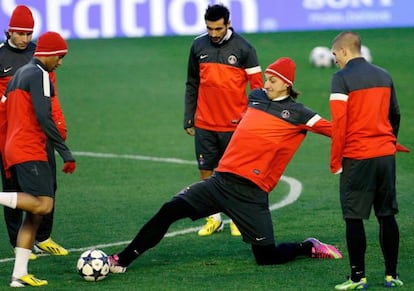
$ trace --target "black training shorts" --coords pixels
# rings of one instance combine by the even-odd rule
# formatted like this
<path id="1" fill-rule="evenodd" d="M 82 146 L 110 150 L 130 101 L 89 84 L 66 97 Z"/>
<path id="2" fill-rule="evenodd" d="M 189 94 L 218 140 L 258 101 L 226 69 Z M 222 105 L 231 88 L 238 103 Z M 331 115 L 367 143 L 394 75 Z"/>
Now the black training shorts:
<path id="1" fill-rule="evenodd" d="M 262 245 L 274 244 L 274 235 L 271 214 L 269 209 L 268 194 L 251 182 L 235 175 L 227 173 L 216 172 L 213 176 L 189 186 L 176 195 L 182 198 L 195 208 L 198 214 L 198 217 L 190 217 L 194 220 L 211 215 L 215 213 L 222 212 L 229 216 L 237 226 L 243 236 L 244 241 L 251 244 Z"/>
<path id="2" fill-rule="evenodd" d="M 358 160 L 343 158 L 343 170 L 340 180 L 340 198 L 342 210 L 344 218 L 363 219 L 368 219 L 370 215 L 371 209 L 374 206 L 375 216 L 388 216 L 398 213 L 398 208 L 396 196 L 396 181 L 395 156 L 386 156 L 368 159 Z"/>
<path id="3" fill-rule="evenodd" d="M 212 131 L 196 128 L 195 131 L 195 152 L 199 170 L 208 170 L 213 171 L 217 166 L 219 161 L 223 155 L 226 148 L 232 136 L 233 132 L 220 132 Z"/>
<path id="4" fill-rule="evenodd" d="M 52 173 L 49 163 L 44 161 L 31 161 L 15 165 L 11 168 L 12 172 L 12 177 L 14 174 L 17 179 L 20 190 L 34 196 L 48 196 L 54 198 L 53 183 L 54 179 Z"/>

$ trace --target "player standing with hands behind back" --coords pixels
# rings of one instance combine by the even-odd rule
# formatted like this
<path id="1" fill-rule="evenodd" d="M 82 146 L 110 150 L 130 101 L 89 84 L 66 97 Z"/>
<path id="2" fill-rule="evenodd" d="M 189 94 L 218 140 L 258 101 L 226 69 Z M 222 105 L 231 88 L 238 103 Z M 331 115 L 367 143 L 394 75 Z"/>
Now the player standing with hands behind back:
<path id="1" fill-rule="evenodd" d="M 246 86 L 249 81 L 251 90 L 263 87 L 262 73 L 254 47 L 230 27 L 230 12 L 224 5 L 214 5 L 208 7 L 204 15 L 207 33 L 200 35 L 194 41 L 189 54 L 185 99 L 184 128 L 188 134 L 195 137 L 195 150 L 201 181 L 212 175 L 229 142 L 234 131 L 247 108 Z M 206 236 L 224 230 L 220 212 L 208 217 L 207 222 L 197 233 L 201 236 Z M 230 226 L 232 235 L 237 236 L 241 235 L 235 224 L 231 221 Z"/>
<path id="2" fill-rule="evenodd" d="M 366 239 L 363 220 L 369 218 L 373 206 L 379 225 L 379 240 L 385 263 L 385 287 L 400 287 L 404 283 L 398 278 L 397 269 L 399 246 L 399 230 L 395 217 L 398 212 L 398 208 L 396 196 L 396 176 L 395 153 L 397 149 L 396 144 L 400 121 L 400 112 L 392 79 L 386 71 L 367 62 L 361 55 L 361 40 L 358 34 L 350 31 L 346 31 L 339 34 L 333 41 L 332 51 L 341 70 L 334 74 L 331 83 L 330 107 L 332 116 L 332 138 L 330 167 L 332 173 L 341 174 L 340 181 L 340 200 L 346 227 L 346 238 L 351 270 L 351 277 L 343 283 L 335 286 L 335 290 L 343 290 L 366 289 L 368 285 L 365 272 L 365 263 Z"/>
<path id="3" fill-rule="evenodd" d="M 55 89 L 49 75 L 53 71 L 62 64 L 62 60 L 67 52 L 67 45 L 65 41 L 57 32 L 46 32 L 39 37 L 33 59 L 26 65 L 20 68 L 9 83 L 2 99 L 7 105 L 7 123 L 5 144 L 0 145 L 4 154 L 5 169 L 10 171 L 12 176 L 17 178 L 19 190 L 15 192 L 0 192 L 0 204 L 12 208 L 17 208 L 26 211 L 26 215 L 18 234 L 15 251 L 15 261 L 10 287 L 40 286 L 47 285 L 48 281 L 39 279 L 28 273 L 28 261 L 35 239 L 37 229 L 43 216 L 51 212 L 54 204 L 54 175 L 49 162 L 46 147 L 49 140 L 64 161 L 63 172 L 72 174 L 76 168 L 76 164 L 71 152 L 60 134 L 52 117 L 51 108 L 51 97 L 55 95 Z"/>

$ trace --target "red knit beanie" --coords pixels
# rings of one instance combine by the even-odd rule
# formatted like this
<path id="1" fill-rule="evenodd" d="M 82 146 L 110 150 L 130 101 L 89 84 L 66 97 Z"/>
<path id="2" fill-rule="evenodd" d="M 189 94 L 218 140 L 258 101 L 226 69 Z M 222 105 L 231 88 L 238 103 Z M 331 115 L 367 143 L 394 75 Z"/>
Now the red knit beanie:
<path id="1" fill-rule="evenodd" d="M 11 32 L 33 32 L 34 24 L 34 20 L 32 14 L 32 13 L 28 7 L 23 5 L 18 5 L 14 10 L 12 14 L 10 19 L 8 31 Z"/>
<path id="2" fill-rule="evenodd" d="M 287 57 L 283 57 L 278 59 L 267 67 L 265 71 L 265 73 L 273 75 L 278 77 L 283 80 L 287 84 L 292 86 L 294 82 L 295 76 L 295 70 L 296 66 L 293 60 Z"/>
<path id="3" fill-rule="evenodd" d="M 66 42 L 62 37 L 61 35 L 56 32 L 48 31 L 40 36 L 38 39 L 34 56 L 58 56 L 65 55 L 68 51 L 67 43 Z"/>

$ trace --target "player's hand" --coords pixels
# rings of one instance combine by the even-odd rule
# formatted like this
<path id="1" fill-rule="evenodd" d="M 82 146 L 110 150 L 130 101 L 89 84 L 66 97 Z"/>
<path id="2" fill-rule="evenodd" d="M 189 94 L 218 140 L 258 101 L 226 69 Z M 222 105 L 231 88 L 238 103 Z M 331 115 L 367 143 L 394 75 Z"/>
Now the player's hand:
<path id="1" fill-rule="evenodd" d="M 75 171 L 76 167 L 76 162 L 74 161 L 68 161 L 64 163 L 62 170 L 64 173 L 69 174 L 67 173 L 71 174 Z"/>
<path id="2" fill-rule="evenodd" d="M 396 147 L 397 152 L 402 152 L 409 153 L 410 151 L 409 149 L 402 145 L 398 143 L 397 142 Z"/>
<path id="3" fill-rule="evenodd" d="M 188 135 L 193 136 L 195 135 L 195 128 L 193 127 L 188 127 L 190 128 L 186 128 L 185 130 Z"/>

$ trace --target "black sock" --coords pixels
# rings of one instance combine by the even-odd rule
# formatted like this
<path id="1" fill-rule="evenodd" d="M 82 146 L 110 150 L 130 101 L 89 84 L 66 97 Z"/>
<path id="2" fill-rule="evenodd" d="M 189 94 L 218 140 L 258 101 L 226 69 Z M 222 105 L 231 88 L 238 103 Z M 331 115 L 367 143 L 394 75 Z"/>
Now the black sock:
<path id="1" fill-rule="evenodd" d="M 362 219 L 346 219 L 346 237 L 349 256 L 350 263 L 351 267 L 351 280 L 355 282 L 359 281 L 365 277 L 365 261 L 366 243 L 366 239 L 364 227 Z"/>
<path id="2" fill-rule="evenodd" d="M 304 241 L 306 242 L 299 243 L 298 246 L 298 250 L 299 254 L 305 256 L 309 256 L 309 258 L 312 254 L 312 250 L 313 246 L 312 242 L 308 241 Z"/>
<path id="3" fill-rule="evenodd" d="M 397 274 L 397 267 L 399 248 L 399 229 L 396 221 L 394 216 L 388 216 L 384 217 L 378 217 L 378 220 L 380 228 L 379 235 L 379 239 L 385 263 L 385 275 L 390 275 L 396 278 Z"/>
<path id="4" fill-rule="evenodd" d="M 306 242 L 302 243 L 282 243 L 277 245 L 273 244 L 265 246 L 256 245 L 252 245 L 252 250 L 258 265 L 265 265 L 284 264 L 293 260 L 298 256 L 302 255 L 309 256 L 311 251 L 312 244 L 310 242 L 310 245 Z"/>
<path id="5" fill-rule="evenodd" d="M 119 262 L 122 266 L 127 266 L 139 256 L 149 249 L 155 246 L 159 243 L 166 233 L 171 224 L 180 219 L 188 217 L 195 217 L 196 215 L 195 209 L 182 198 L 173 198 L 172 200 L 164 204 L 156 214 L 143 226 L 135 237 L 125 249 L 118 254 Z"/>

